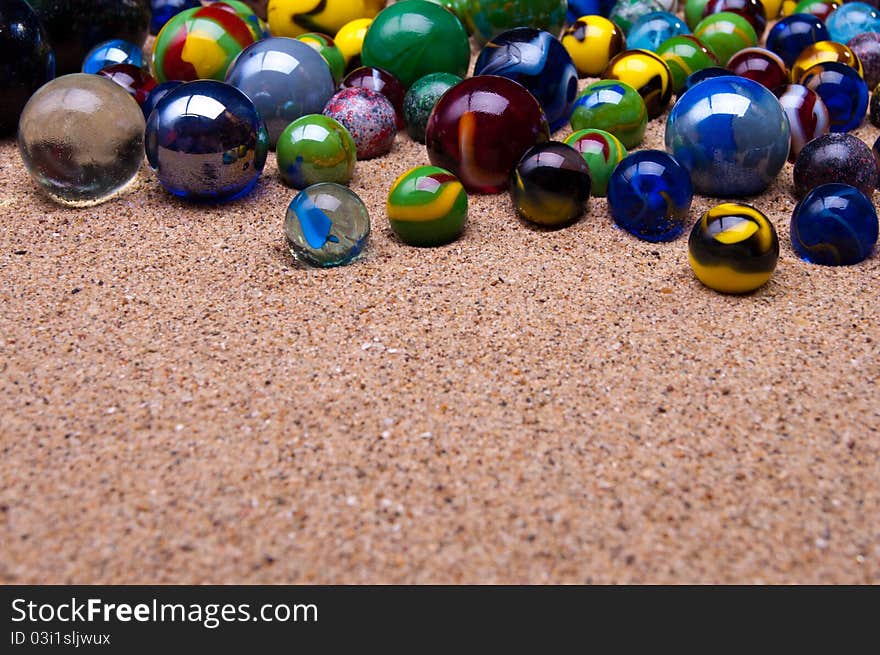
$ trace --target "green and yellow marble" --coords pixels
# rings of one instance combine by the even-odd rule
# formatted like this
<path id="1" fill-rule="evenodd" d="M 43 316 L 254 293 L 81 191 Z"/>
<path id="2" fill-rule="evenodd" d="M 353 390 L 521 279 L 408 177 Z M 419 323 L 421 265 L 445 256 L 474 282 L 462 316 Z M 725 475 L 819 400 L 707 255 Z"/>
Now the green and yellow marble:
<path id="1" fill-rule="evenodd" d="M 387 202 L 387 213 L 392 231 L 406 244 L 416 246 L 439 246 L 455 240 L 461 235 L 466 221 L 468 201 L 463 186 L 455 176 L 445 169 L 433 166 L 420 166 L 409 170 L 396 179 L 388 195 Z"/>

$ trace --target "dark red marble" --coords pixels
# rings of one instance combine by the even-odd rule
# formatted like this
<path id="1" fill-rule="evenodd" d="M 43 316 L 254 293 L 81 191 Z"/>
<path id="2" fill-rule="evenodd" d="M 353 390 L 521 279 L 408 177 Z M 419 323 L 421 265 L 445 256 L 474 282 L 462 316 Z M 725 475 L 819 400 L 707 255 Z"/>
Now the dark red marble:
<path id="1" fill-rule="evenodd" d="M 538 102 L 524 87 L 508 79 L 496 76 L 476 76 L 465 80 L 448 91 L 440 100 L 429 118 L 426 131 L 426 145 L 431 163 L 455 173 L 468 191 L 480 193 L 497 193 L 509 188 L 511 172 L 524 153 L 535 144 L 550 140 L 549 125 Z"/>
<path id="2" fill-rule="evenodd" d="M 156 79 L 143 69 L 133 65 L 123 63 L 108 66 L 100 70 L 97 74 L 110 79 L 122 87 L 135 99 L 139 106 L 143 105 L 150 93 L 157 84 Z"/>
<path id="3" fill-rule="evenodd" d="M 405 125 L 403 117 L 403 104 L 406 92 L 405 88 L 398 78 L 385 70 L 375 67 L 362 66 L 350 72 L 340 83 L 340 89 L 349 88 L 365 88 L 383 95 L 391 102 L 396 114 L 398 130 L 403 129 Z"/>
<path id="4" fill-rule="evenodd" d="M 760 83 L 771 91 L 782 85 L 788 84 L 789 78 L 789 72 L 783 60 L 773 52 L 764 48 L 753 47 L 741 50 L 730 59 L 726 67 L 734 74 Z"/>

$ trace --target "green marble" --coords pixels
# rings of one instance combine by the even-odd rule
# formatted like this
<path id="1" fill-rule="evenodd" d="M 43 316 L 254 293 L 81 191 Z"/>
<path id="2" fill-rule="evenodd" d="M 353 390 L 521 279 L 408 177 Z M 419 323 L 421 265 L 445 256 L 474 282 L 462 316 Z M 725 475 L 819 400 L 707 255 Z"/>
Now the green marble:
<path id="1" fill-rule="evenodd" d="M 356 159 L 356 147 L 353 139 L 346 128 L 332 118 L 317 114 L 310 114 L 293 121 L 281 134 L 276 145 L 277 163 L 280 175 L 286 184 L 301 189 L 320 182 L 348 183 L 353 175 Z"/>
<path id="2" fill-rule="evenodd" d="M 330 68 L 335 84 L 339 84 L 344 77 L 346 64 L 344 56 L 342 52 L 335 44 L 332 38 L 322 33 L 313 32 L 304 34 L 295 38 L 304 42 L 318 52 L 325 60 Z"/>
<path id="3" fill-rule="evenodd" d="M 694 30 L 693 35 L 703 43 L 716 57 L 720 66 L 724 67 L 733 55 L 744 48 L 757 46 L 758 38 L 754 29 L 747 19 L 740 15 L 729 12 L 722 12 L 708 16 L 699 22 Z"/>
<path id="4" fill-rule="evenodd" d="M 386 8 L 374 19 L 365 36 L 362 52 L 362 65 L 381 68 L 395 75 L 407 89 L 417 79 L 434 72 L 448 72 L 462 77 L 466 74 L 470 59 L 470 47 L 466 31 L 454 14 L 441 6 L 425 0 L 404 0 Z"/>
<path id="5" fill-rule="evenodd" d="M 410 87 L 404 99 L 403 112 L 407 132 L 412 139 L 425 144 L 426 126 L 430 115 L 442 95 L 449 89 L 462 81 L 462 77 L 449 73 L 432 73 L 418 80 Z"/>
<path id="6" fill-rule="evenodd" d="M 695 72 L 710 67 L 719 65 L 716 57 L 708 48 L 695 37 L 691 35 L 679 35 L 666 40 L 659 47 L 656 54 L 662 58 L 669 68 L 673 79 L 673 92 L 678 95 L 683 88 L 688 76 Z"/>
<path id="7" fill-rule="evenodd" d="M 465 23 L 478 42 L 484 44 L 502 32 L 517 27 L 527 26 L 545 30 L 556 36 L 560 35 L 565 22 L 567 4 L 567 0 L 472 0 L 458 3 L 463 6 L 462 11 L 465 15 Z"/>
<path id="8" fill-rule="evenodd" d="M 687 0 L 684 6 L 684 14 L 686 23 L 691 30 L 694 30 L 697 25 L 703 18 L 703 13 L 707 5 L 709 0 Z"/>
<path id="9" fill-rule="evenodd" d="M 640 144 L 645 134 L 648 118 L 648 112 L 644 101 L 637 91 L 626 83 L 616 80 L 601 80 L 588 85 L 576 100 L 571 119 L 571 126 L 574 131 L 586 129 L 597 129 L 609 132 L 618 138 L 626 148 L 633 148 Z"/>
<path id="10" fill-rule="evenodd" d="M 395 181 L 388 195 L 386 208 L 391 228 L 404 243 L 416 246 L 436 246 L 448 243 L 458 238 L 463 231 L 467 214 L 468 200 L 463 186 L 455 176 L 445 169 L 433 166 L 418 166 L 406 172 Z"/>

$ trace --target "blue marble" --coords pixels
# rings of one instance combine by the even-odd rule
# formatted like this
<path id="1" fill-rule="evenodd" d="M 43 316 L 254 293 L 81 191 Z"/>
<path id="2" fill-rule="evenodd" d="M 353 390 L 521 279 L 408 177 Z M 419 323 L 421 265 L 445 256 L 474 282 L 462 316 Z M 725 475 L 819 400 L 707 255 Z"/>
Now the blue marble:
<path id="1" fill-rule="evenodd" d="M 614 5 L 616 0 L 568 0 L 568 3 L 566 19 L 568 24 L 573 24 L 578 19 L 583 16 L 590 15 L 598 15 L 607 17 Z"/>
<path id="2" fill-rule="evenodd" d="M 824 23 L 818 17 L 808 14 L 793 14 L 780 19 L 769 31 L 766 38 L 766 48 L 780 56 L 790 69 L 794 62 L 805 48 L 814 43 L 830 39 L 828 30 Z"/>
<path id="3" fill-rule="evenodd" d="M 151 90 L 141 107 L 146 121 L 158 104 L 170 91 L 180 86 L 184 82 L 178 81 L 169 81 L 158 85 Z"/>
<path id="4" fill-rule="evenodd" d="M 685 83 L 680 95 L 694 86 L 699 83 L 712 78 L 723 76 L 728 76 L 732 73 L 724 67 L 712 66 L 693 72 L 686 78 Z"/>
<path id="5" fill-rule="evenodd" d="M 856 264 L 870 256 L 878 238 L 878 218 L 873 204 L 861 191 L 849 185 L 837 183 L 829 183 L 817 187 L 808 193 L 798 204 L 793 211 L 790 228 L 792 244 L 797 254 L 803 259 L 811 263 L 835 266 Z"/>
<path id="6" fill-rule="evenodd" d="M 872 5 L 862 2 L 849 2 L 842 5 L 830 14 L 826 20 L 826 24 L 831 40 L 845 44 L 851 39 L 862 33 L 880 33 L 880 16 L 877 9 Z"/>
<path id="7" fill-rule="evenodd" d="M 360 198 L 348 188 L 334 183 L 319 183 L 302 190 L 289 204 L 284 223 L 284 231 L 290 252 L 299 262 L 318 267 L 328 267 L 348 264 L 363 251 L 370 233 L 370 220 L 368 211 Z"/>
<path id="8" fill-rule="evenodd" d="M 816 92 L 826 106 L 830 119 L 830 132 L 847 132 L 860 126 L 866 114 L 869 101 L 869 91 L 866 83 L 859 73 L 849 65 L 830 61 L 813 65 L 803 73 L 801 85 Z"/>
<path id="9" fill-rule="evenodd" d="M 674 157 L 660 150 L 643 150 L 632 153 L 622 160 L 613 171 L 608 183 L 607 194 L 611 215 L 617 225 L 640 239 L 653 242 L 670 241 L 681 235 L 688 225 L 690 209 L 693 197 L 693 189 L 688 172 Z"/>
<path id="10" fill-rule="evenodd" d="M 82 72 L 93 74 L 108 66 L 123 63 L 130 64 L 140 68 L 144 65 L 143 53 L 141 47 L 122 39 L 114 39 L 98 44 L 88 53 L 83 61 Z"/>
<path id="11" fill-rule="evenodd" d="M 776 97 L 762 85 L 749 79 L 733 76 L 720 76 L 703 81 L 684 93 L 670 112 L 666 123 L 665 146 L 690 173 L 694 188 L 703 195 L 720 197 L 743 196 L 758 194 L 765 190 L 779 173 L 787 159 L 790 142 L 790 127 L 788 119 Z"/>
<path id="12" fill-rule="evenodd" d="M 179 13 L 187 9 L 201 6 L 200 0 L 151 0 L 151 10 L 150 33 L 155 35 L 159 32 L 166 22 Z"/>
<path id="13" fill-rule="evenodd" d="M 254 43 L 241 52 L 228 70 L 225 81 L 243 91 L 255 104 L 268 129 L 270 147 L 274 149 L 281 132 L 294 120 L 308 114 L 320 114 L 336 90 L 331 71 L 325 59 L 305 42 L 285 37 L 272 37 Z"/>
<path id="14" fill-rule="evenodd" d="M 669 12 L 661 11 L 647 14 L 637 19 L 633 24 L 626 36 L 627 49 L 642 49 L 655 52 L 662 43 L 673 36 L 691 34 L 690 30 L 685 22 L 677 16 Z"/>
<path id="15" fill-rule="evenodd" d="M 474 75 L 495 75 L 508 78 L 524 86 L 540 103 L 546 115 L 551 131 L 556 131 L 569 120 L 578 90 L 578 74 L 571 57 L 561 43 L 548 32 L 528 27 L 521 27 L 506 31 L 495 37 L 484 46 L 475 62 Z"/>
<path id="16" fill-rule="evenodd" d="M 253 102 L 235 87 L 214 80 L 201 80 L 183 84 L 172 90 L 160 100 L 147 121 L 145 147 L 148 160 L 163 187 L 171 193 L 187 199 L 230 200 L 247 194 L 255 185 L 265 164 L 268 149 L 266 128 Z"/>

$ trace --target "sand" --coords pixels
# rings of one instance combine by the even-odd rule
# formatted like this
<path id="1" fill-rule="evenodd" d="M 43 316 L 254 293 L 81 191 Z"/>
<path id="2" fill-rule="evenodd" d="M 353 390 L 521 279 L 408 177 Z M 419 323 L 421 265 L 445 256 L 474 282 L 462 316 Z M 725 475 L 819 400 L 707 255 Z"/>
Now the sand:
<path id="1" fill-rule="evenodd" d="M 792 167 L 788 163 L 771 190 L 749 201 L 770 215 L 782 241 L 779 267 L 768 285 L 751 296 L 722 296 L 700 285 L 688 267 L 686 237 L 665 245 L 641 242 L 612 226 L 605 199 L 593 199 L 583 220 L 559 231 L 534 230 L 516 218 L 508 194 L 471 197 L 467 233 L 452 245 L 428 250 L 404 246 L 390 232 L 383 204 L 393 179 L 412 166 L 429 163 L 425 149 L 401 132 L 390 156 L 359 163 L 352 187 L 368 205 L 374 227 L 365 258 L 335 270 L 307 270 L 294 263 L 284 244 L 281 222 L 295 191 L 281 184 L 272 155 L 257 189 L 247 198 L 225 205 L 190 205 L 165 194 L 146 164 L 125 195 L 95 208 L 71 210 L 46 201 L 23 169 L 13 139 L 0 143 L 0 581 L 19 583 L 880 583 L 880 302 L 880 258 L 842 269 L 809 265 L 795 257 L 789 239 Z M 643 147 L 662 147 L 665 116 L 651 122 Z M 719 199 L 696 198 L 691 215 L 695 219 Z M 855 133 L 871 145 L 880 131 L 866 123 Z"/>

